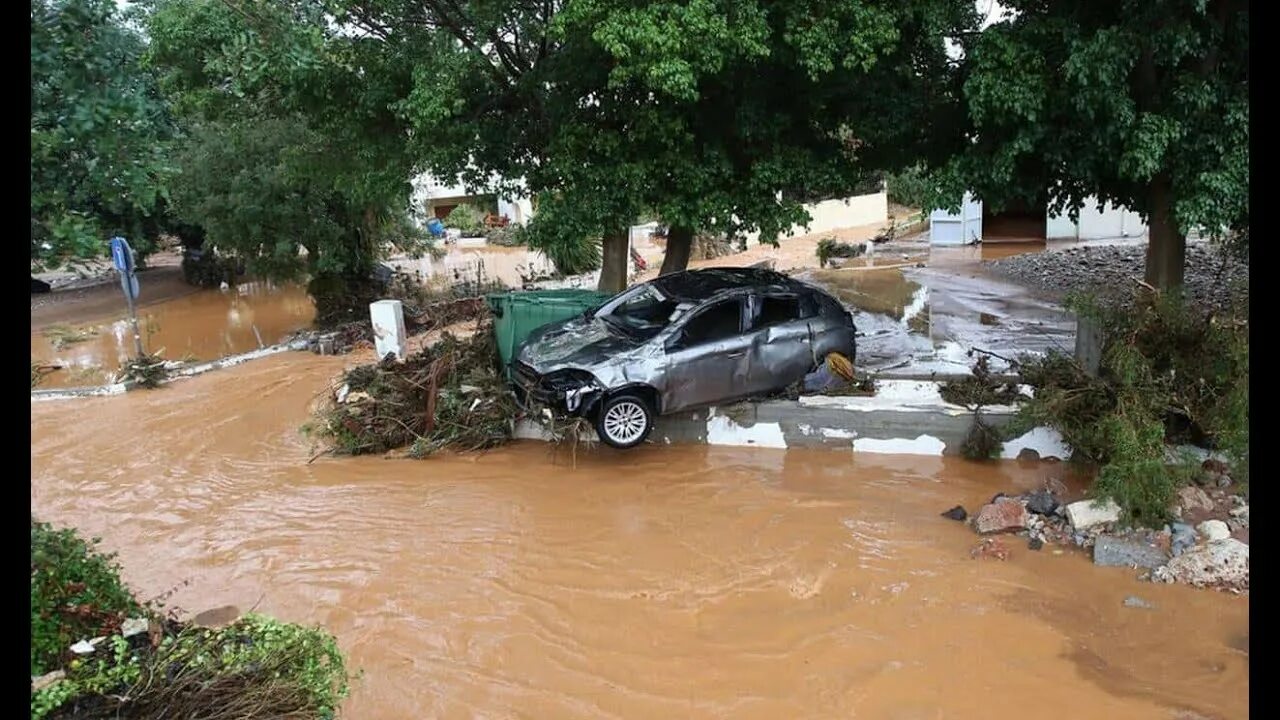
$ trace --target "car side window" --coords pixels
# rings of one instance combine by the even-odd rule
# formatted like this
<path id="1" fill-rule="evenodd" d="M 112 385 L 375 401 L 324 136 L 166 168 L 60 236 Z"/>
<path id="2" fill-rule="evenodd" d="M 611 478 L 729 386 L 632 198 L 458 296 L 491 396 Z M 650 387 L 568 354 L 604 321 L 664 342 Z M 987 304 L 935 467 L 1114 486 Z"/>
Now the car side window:
<path id="1" fill-rule="evenodd" d="M 794 321 L 802 318 L 800 301 L 798 297 L 794 295 L 784 296 L 763 296 L 759 298 L 759 311 L 753 324 L 753 330 L 775 325 Z"/>
<path id="2" fill-rule="evenodd" d="M 741 302 L 737 299 L 720 302 L 705 309 L 690 319 L 683 329 L 681 347 L 689 347 L 717 341 L 738 335 L 740 331 L 741 313 Z"/>

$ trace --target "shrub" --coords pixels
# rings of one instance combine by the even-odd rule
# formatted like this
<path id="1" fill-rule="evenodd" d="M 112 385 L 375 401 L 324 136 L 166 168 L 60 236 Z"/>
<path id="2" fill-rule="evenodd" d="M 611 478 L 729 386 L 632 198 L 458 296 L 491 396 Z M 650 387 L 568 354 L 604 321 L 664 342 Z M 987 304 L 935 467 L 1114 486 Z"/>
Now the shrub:
<path id="1" fill-rule="evenodd" d="M 444 220 L 445 226 L 458 230 L 465 235 L 479 234 L 483 229 L 483 223 L 486 213 L 473 205 L 465 203 L 455 207 Z"/>
<path id="2" fill-rule="evenodd" d="M 30 709 L 33 720 L 46 718 L 197 717 L 206 720 L 266 720 L 270 718 L 333 719 L 350 683 L 345 663 L 333 637 L 321 629 L 298 626 L 251 614 L 222 629 L 206 629 L 163 620 L 145 611 L 121 581 L 113 556 L 99 553 L 70 529 L 57 530 L 33 520 L 31 539 L 32 570 L 31 581 L 31 675 L 42 675 L 62 665 L 66 677 L 31 694 Z M 104 636 L 94 654 L 62 664 L 73 641 Z M 150 631 L 125 639 L 118 632 L 122 619 L 141 614 L 150 618 Z"/>
<path id="3" fill-rule="evenodd" d="M 508 247 L 518 247 L 527 245 L 528 241 L 525 228 L 519 225 L 511 224 L 505 227 L 491 228 L 485 231 L 486 240 L 489 244 Z"/>
<path id="4" fill-rule="evenodd" d="M 1176 297 L 1141 297 L 1131 303 L 1101 303 L 1085 298 L 1072 298 L 1068 303 L 1079 316 L 1092 319 L 1104 332 L 1101 364 L 1096 377 L 1089 375 L 1071 358 L 1059 353 L 1020 363 L 1023 381 L 1034 388 L 1035 398 L 1023 406 L 1018 430 L 1031 425 L 1047 425 L 1058 430 L 1073 450 L 1073 458 L 1100 465 L 1095 492 L 1115 499 L 1134 522 L 1157 527 L 1165 521 L 1177 487 L 1188 480 L 1188 468 L 1169 465 L 1165 457 L 1165 443 L 1194 443 L 1225 452 L 1236 480 L 1248 481 L 1248 319 L 1244 316 L 1222 316 L 1189 306 Z"/>
<path id="5" fill-rule="evenodd" d="M 96 538 L 86 542 L 69 529 L 54 530 L 51 525 L 31 520 L 31 675 L 41 675 L 57 668 L 71 645 L 79 640 L 106 634 L 126 617 L 139 614 L 142 610 L 120 578 L 114 554 L 103 554 L 94 549 L 100 540 Z"/>

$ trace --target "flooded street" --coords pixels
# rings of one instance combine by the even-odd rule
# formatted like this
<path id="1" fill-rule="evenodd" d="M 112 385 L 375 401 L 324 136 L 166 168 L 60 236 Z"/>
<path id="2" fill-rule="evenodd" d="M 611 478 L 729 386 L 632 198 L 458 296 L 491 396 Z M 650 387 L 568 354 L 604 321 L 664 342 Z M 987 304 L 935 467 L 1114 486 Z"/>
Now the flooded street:
<path id="1" fill-rule="evenodd" d="M 227 291 L 200 290 L 140 308 L 138 314 L 140 331 L 147 351 L 172 360 L 204 361 L 249 351 L 279 342 L 293 332 L 310 326 L 314 316 L 314 307 L 304 288 L 299 286 L 249 282 Z M 50 325 L 32 332 L 31 355 L 33 361 L 60 365 L 64 368 L 46 376 L 40 386 L 58 387 L 104 384 L 135 351 L 132 331 L 121 294 L 117 288 L 119 311 L 103 321 L 71 325 Z M 64 333 L 69 330 L 80 334 L 69 343 Z"/>
<path id="2" fill-rule="evenodd" d="M 958 502 L 974 509 L 996 493 L 1032 487 L 1065 471 L 1060 464 L 973 464 L 959 460 L 817 451 L 646 447 L 624 454 L 602 451 L 554 455 L 545 444 L 519 444 L 484 455 L 413 461 L 373 458 L 316 460 L 300 428 L 315 397 L 351 359 L 287 353 L 143 393 L 32 405 L 32 512 L 38 518 L 102 537 L 143 599 L 179 587 L 169 601 L 191 613 L 228 603 L 332 630 L 361 676 L 345 709 L 349 718 L 1019 718 L 1248 718 L 1248 598 L 1176 586 L 1139 583 L 1128 570 L 1096 568 L 1079 553 L 1032 552 L 1017 542 L 1007 562 L 972 560 L 973 531 L 938 514 Z M 1151 610 L 1124 607 L 1129 594 L 1153 603 Z"/>
<path id="3" fill-rule="evenodd" d="M 926 248 L 921 256 L 899 253 L 899 267 L 851 267 L 813 271 L 800 276 L 829 290 L 854 311 L 859 333 L 857 367 L 886 376 L 924 376 L 933 373 L 967 373 L 975 360 L 965 354 L 972 347 L 997 354 L 991 365 L 995 370 L 1007 365 L 999 357 L 1013 358 L 1024 352 L 1073 351 L 1076 320 L 1058 304 L 1038 297 L 1020 286 L 990 276 L 981 265 L 983 261 L 1046 249 L 1043 243 L 1010 243 L 952 248 Z M 875 262 L 885 264 L 890 253 L 881 251 Z"/>

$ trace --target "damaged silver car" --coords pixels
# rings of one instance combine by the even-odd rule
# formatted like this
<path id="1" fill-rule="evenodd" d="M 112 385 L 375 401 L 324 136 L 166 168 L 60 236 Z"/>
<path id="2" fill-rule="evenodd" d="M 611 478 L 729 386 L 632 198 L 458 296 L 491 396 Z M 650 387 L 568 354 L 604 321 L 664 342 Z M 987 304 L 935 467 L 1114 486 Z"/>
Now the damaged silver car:
<path id="1" fill-rule="evenodd" d="M 588 418 L 604 443 L 617 448 L 635 447 L 647 438 L 658 415 L 784 390 L 809 372 L 832 351 L 855 359 L 855 329 L 852 316 L 836 299 L 821 290 L 774 271 L 754 268 L 714 268 L 673 273 L 630 288 L 581 316 L 537 329 L 519 348 L 514 363 L 514 377 L 523 394 L 559 414 Z"/>

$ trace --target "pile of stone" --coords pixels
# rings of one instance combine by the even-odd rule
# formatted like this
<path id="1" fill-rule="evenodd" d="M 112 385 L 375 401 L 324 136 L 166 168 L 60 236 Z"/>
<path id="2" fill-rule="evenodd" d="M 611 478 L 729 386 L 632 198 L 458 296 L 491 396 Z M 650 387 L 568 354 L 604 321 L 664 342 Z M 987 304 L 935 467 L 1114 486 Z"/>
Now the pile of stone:
<path id="1" fill-rule="evenodd" d="M 1249 513 L 1246 499 L 1230 491 L 1230 483 L 1219 484 L 1221 472 L 1207 466 L 1202 480 L 1208 488 L 1190 485 L 1181 489 L 1171 513 L 1178 520 L 1158 530 L 1122 527 L 1122 510 L 1114 501 L 1086 499 L 1064 505 L 1048 488 L 1015 496 L 997 495 L 971 518 L 960 505 L 942 514 L 950 519 L 967 522 L 984 539 L 972 556 L 1006 558 L 1008 553 L 992 554 L 988 548 L 992 536 L 1010 534 L 1026 539 L 1028 549 L 1039 550 L 1046 545 L 1072 546 L 1091 551 L 1095 565 L 1145 570 L 1143 578 L 1161 582 L 1174 582 L 1238 592 L 1248 591 L 1249 559 L 1248 531 Z"/>

